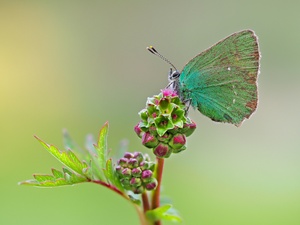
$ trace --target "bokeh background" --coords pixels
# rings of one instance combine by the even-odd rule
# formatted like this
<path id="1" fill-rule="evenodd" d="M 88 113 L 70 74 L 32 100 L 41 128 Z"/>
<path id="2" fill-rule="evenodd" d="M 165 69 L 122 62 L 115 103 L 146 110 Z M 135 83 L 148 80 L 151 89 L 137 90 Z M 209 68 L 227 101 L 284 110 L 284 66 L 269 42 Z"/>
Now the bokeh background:
<path id="1" fill-rule="evenodd" d="M 188 149 L 179 155 L 175 155 L 166 161 L 163 182 L 163 194 L 172 197 L 175 208 L 179 210 L 186 225 L 300 225 L 300 156 L 299 117 L 300 77 L 299 71 L 300 33 L 299 0 L 277 1 L 265 0 L 242 1 L 238 0 L 224 1 L 197 0 L 191 1 L 168 0 L 162 1 L 128 1 L 0 1 L 0 162 L 0 224 L 53 225 L 78 224 L 139 224 L 138 218 L 133 207 L 114 193 L 100 186 L 89 184 L 53 189 L 46 189 L 18 186 L 17 182 L 31 178 L 32 173 L 49 173 L 52 167 L 59 169 L 63 167 L 32 137 L 37 135 L 47 142 L 62 148 L 62 129 L 67 128 L 74 139 L 83 146 L 86 133 L 97 134 L 104 122 L 110 121 L 109 146 L 113 152 L 119 148 L 121 139 L 127 138 L 131 151 L 139 150 L 147 152 L 134 132 L 133 127 L 139 120 L 138 113 L 144 106 L 147 97 L 158 93 L 167 83 L 168 65 L 146 51 L 146 46 L 153 45 L 179 68 L 195 55 L 232 33 L 247 28 L 253 29 L 259 37 L 260 47 L 262 53 L 261 72 L 259 79 L 259 107 L 255 114 L 239 128 L 229 125 L 215 123 L 194 110 L 189 115 L 196 122 L 199 127 L 188 140 Z"/>

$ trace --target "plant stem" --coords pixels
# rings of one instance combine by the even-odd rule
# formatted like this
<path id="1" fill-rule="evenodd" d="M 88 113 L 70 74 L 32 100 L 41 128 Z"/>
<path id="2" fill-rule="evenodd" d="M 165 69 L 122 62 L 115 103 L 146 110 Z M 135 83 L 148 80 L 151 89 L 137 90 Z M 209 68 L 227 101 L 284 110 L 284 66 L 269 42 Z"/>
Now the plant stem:
<path id="1" fill-rule="evenodd" d="M 145 212 L 143 212 L 139 206 L 135 204 L 134 205 L 136 210 L 139 216 L 140 222 L 141 225 L 147 225 L 149 224 L 146 218 Z"/>
<path id="2" fill-rule="evenodd" d="M 158 208 L 160 205 L 160 192 L 162 180 L 163 171 L 164 163 L 164 159 L 162 158 L 157 158 L 157 170 L 156 172 L 158 185 L 154 192 L 153 196 L 152 197 L 152 209 Z M 161 221 L 157 221 L 156 220 L 155 225 L 161 225 Z"/>
<path id="3" fill-rule="evenodd" d="M 123 197 L 128 200 L 128 196 L 126 195 L 114 186 L 99 180 L 91 180 L 89 181 L 106 187 L 110 189 Z"/>
<path id="4" fill-rule="evenodd" d="M 142 196 L 143 208 L 145 214 L 150 208 L 150 206 L 147 192 L 146 191 L 142 193 Z"/>

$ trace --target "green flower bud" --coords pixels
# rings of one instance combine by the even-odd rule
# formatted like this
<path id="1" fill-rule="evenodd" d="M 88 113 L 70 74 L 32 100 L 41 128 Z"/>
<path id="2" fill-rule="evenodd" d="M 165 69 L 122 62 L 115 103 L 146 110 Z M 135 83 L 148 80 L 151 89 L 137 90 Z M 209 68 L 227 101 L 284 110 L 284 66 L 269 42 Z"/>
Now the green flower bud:
<path id="1" fill-rule="evenodd" d="M 122 171 L 122 175 L 125 177 L 130 177 L 131 175 L 131 169 L 127 168 L 124 168 Z"/>
<path id="2" fill-rule="evenodd" d="M 118 164 L 123 167 L 127 166 L 128 160 L 127 158 L 121 158 L 120 160 L 119 158 Z"/>
<path id="3" fill-rule="evenodd" d="M 154 162 L 149 161 L 150 159 L 147 154 L 143 155 L 142 153 L 138 152 L 131 153 L 127 151 L 122 158 L 118 160 L 118 164 L 115 169 L 117 177 L 120 179 L 120 182 L 124 188 L 124 189 L 133 191 L 134 193 L 139 194 L 146 190 L 146 184 L 148 187 L 150 182 L 154 182 L 155 178 L 153 178 L 153 173 L 155 166 Z M 125 166 L 121 166 L 121 164 Z"/>
<path id="4" fill-rule="evenodd" d="M 144 109 L 140 111 L 139 114 L 142 120 L 147 120 L 148 116 L 147 110 L 145 109 Z"/>
<path id="5" fill-rule="evenodd" d="M 154 124 L 150 126 L 147 131 L 151 132 L 149 133 L 156 137 L 158 134 L 157 133 L 157 129 L 155 125 Z"/>
<path id="6" fill-rule="evenodd" d="M 168 132 L 163 135 L 158 137 L 158 140 L 163 143 L 168 143 L 170 139 L 171 137 L 172 139 L 172 135 Z"/>
<path id="7" fill-rule="evenodd" d="M 170 104 L 171 102 L 169 98 L 162 98 L 159 103 L 159 109 L 160 113 L 166 116 L 170 115 L 174 108 L 175 107 L 174 104 Z"/>
<path id="8" fill-rule="evenodd" d="M 147 162 L 144 161 L 140 163 L 140 168 L 143 170 L 149 169 L 150 165 L 150 164 L 151 163 Z"/>
<path id="9" fill-rule="evenodd" d="M 144 192 L 145 191 L 145 187 L 144 186 L 141 186 L 137 187 L 133 187 L 131 188 L 132 192 L 136 194 L 140 194 Z"/>
<path id="10" fill-rule="evenodd" d="M 181 147 L 183 148 L 177 149 L 173 149 L 173 153 L 178 153 L 185 150 L 186 148 L 186 146 Z"/>
<path id="11" fill-rule="evenodd" d="M 121 184 L 122 184 L 125 189 L 131 188 L 130 181 L 128 178 L 124 178 L 120 179 Z"/>
<path id="12" fill-rule="evenodd" d="M 116 171 L 118 174 L 122 174 L 123 166 L 122 168 L 119 164 L 117 167 L 116 165 Z"/>
<path id="13" fill-rule="evenodd" d="M 131 177 L 130 184 L 131 186 L 136 187 L 141 186 L 142 182 L 143 181 L 139 178 L 133 177 L 132 179 Z"/>
<path id="14" fill-rule="evenodd" d="M 134 152 L 133 156 L 134 155 L 133 157 L 140 163 L 143 161 L 144 161 L 144 157 L 142 153 L 138 152 Z"/>
<path id="15" fill-rule="evenodd" d="M 173 124 L 178 127 L 182 128 L 184 124 L 186 121 L 186 119 L 184 115 L 185 115 L 185 110 L 180 108 L 181 107 L 176 106 L 172 112 L 171 117 Z"/>
<path id="16" fill-rule="evenodd" d="M 130 158 L 128 162 L 128 167 L 132 169 L 132 168 L 136 168 L 139 164 L 137 160 L 134 158 Z"/>
<path id="17" fill-rule="evenodd" d="M 161 116 L 158 117 L 154 120 L 158 135 L 160 136 L 164 135 L 167 131 L 174 128 L 174 124 L 172 122 L 169 118 L 170 117 L 166 117 L 161 115 Z"/>
<path id="18" fill-rule="evenodd" d="M 146 108 L 139 113 L 141 120 L 134 129 L 138 136 L 142 138 L 142 144 L 147 147 L 153 149 L 153 153 L 158 157 L 165 158 L 169 157 L 172 152 L 177 153 L 186 149 L 186 137 L 192 134 L 196 127 L 196 124 L 186 116 L 186 105 L 181 100 L 175 91 L 170 89 L 165 89 L 159 94 L 147 99 Z"/>

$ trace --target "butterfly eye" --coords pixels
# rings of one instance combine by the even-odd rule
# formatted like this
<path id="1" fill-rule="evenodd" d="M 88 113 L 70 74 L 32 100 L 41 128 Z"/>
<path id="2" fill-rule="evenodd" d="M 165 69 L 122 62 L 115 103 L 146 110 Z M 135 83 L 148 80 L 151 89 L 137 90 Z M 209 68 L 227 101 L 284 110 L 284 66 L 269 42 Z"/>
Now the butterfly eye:
<path id="1" fill-rule="evenodd" d="M 175 71 L 171 73 L 169 77 L 170 80 L 175 80 L 179 78 L 180 74 L 178 71 Z"/>

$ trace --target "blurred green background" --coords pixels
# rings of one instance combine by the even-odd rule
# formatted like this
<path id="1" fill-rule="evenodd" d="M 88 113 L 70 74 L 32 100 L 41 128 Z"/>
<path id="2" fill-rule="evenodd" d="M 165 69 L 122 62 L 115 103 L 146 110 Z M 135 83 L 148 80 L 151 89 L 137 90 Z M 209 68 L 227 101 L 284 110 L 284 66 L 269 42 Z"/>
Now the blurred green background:
<path id="1" fill-rule="evenodd" d="M 42 189 L 16 185 L 18 181 L 29 179 L 33 173 L 49 173 L 52 166 L 58 169 L 62 167 L 32 136 L 36 135 L 62 149 L 61 129 L 67 128 L 74 139 L 83 146 L 86 133 L 96 134 L 105 121 L 110 121 L 109 146 L 113 151 L 118 149 L 121 140 L 125 138 L 130 141 L 130 150 L 149 151 L 142 146 L 133 129 L 139 118 L 137 113 L 143 108 L 147 97 L 158 93 L 167 83 L 168 65 L 146 51 L 146 46 L 153 45 L 180 69 L 187 61 L 216 42 L 234 32 L 249 28 L 258 34 L 262 56 L 259 83 L 259 104 L 257 112 L 239 128 L 229 125 L 215 123 L 194 110 L 189 115 L 198 124 L 198 129 L 188 140 L 188 149 L 181 154 L 173 156 L 166 161 L 163 182 L 163 193 L 171 197 L 175 206 L 184 218 L 183 224 L 224 225 L 300 225 L 300 151 L 299 128 L 300 122 L 299 89 L 300 79 L 299 72 L 300 32 L 299 1 L 242 1 L 238 0 L 224 1 L 177 1 L 126 1 L 0 1 L 0 115 L 1 152 L 0 175 L 0 224 L 53 225 L 78 224 L 139 224 L 138 218 L 132 206 L 114 193 L 100 186 L 89 184 L 53 189 Z"/>

